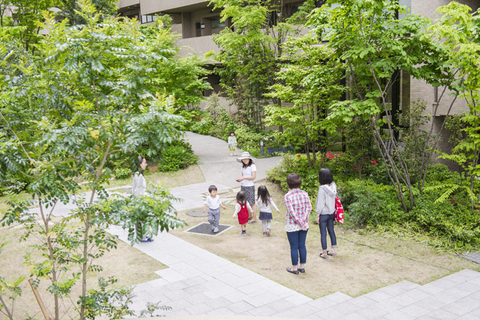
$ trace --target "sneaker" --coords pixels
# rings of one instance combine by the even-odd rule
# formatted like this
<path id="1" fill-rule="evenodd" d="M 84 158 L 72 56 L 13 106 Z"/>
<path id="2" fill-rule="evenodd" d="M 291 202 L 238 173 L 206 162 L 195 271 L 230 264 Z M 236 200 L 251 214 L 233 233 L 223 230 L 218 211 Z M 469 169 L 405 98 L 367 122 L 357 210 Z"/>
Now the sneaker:
<path id="1" fill-rule="evenodd" d="M 219 232 L 219 228 L 217 227 L 216 226 L 213 230 L 214 233 L 218 233 Z"/>
<path id="2" fill-rule="evenodd" d="M 263 236 L 267 236 L 267 232 L 263 232 Z"/>
<path id="3" fill-rule="evenodd" d="M 269 229 L 267 229 L 266 233 L 269 237 L 271 233 L 271 230 Z"/>
<path id="4" fill-rule="evenodd" d="M 246 236 L 246 234 L 247 236 L 246 231 L 243 231 L 239 234 Z"/>
<path id="5" fill-rule="evenodd" d="M 237 154 L 235 153 L 232 155 L 237 156 Z"/>
<path id="6" fill-rule="evenodd" d="M 151 237 L 146 236 L 144 240 L 143 238 L 141 242 L 152 242 L 155 240 L 150 238 Z"/>

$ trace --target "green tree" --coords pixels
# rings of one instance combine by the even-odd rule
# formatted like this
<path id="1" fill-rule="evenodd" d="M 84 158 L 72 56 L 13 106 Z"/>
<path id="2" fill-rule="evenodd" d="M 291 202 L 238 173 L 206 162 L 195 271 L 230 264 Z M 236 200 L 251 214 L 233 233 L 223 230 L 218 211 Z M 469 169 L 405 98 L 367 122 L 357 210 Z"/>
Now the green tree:
<path id="1" fill-rule="evenodd" d="M 444 47 L 425 36 L 425 31 L 430 23 L 428 19 L 412 14 L 403 19 L 397 19 L 397 13 L 405 12 L 406 8 L 391 0 L 378 1 L 356 0 L 332 0 L 326 5 L 314 11 L 309 19 L 309 25 L 335 54 L 333 58 L 342 63 L 347 71 L 347 79 L 349 90 L 346 101 L 340 101 L 332 105 L 330 117 L 348 122 L 360 117 L 369 121 L 372 134 L 383 159 L 386 170 L 405 211 L 410 210 L 414 205 L 416 191 L 412 185 L 409 168 L 396 135 L 396 129 L 392 121 L 392 111 L 388 96 L 395 81 L 399 81 L 400 70 L 404 70 L 414 78 L 425 80 L 428 84 L 450 86 L 455 82 L 454 71 L 448 66 L 448 56 Z M 427 170 L 430 157 L 424 163 L 422 171 Z M 405 200 L 403 187 L 407 189 Z M 384 140 L 384 130 L 386 135 Z"/>
<path id="2" fill-rule="evenodd" d="M 339 65 L 334 60 L 330 59 L 331 54 L 330 50 L 324 47 L 317 46 L 318 38 L 311 36 L 307 36 L 296 39 L 292 39 L 284 44 L 283 49 L 284 54 L 281 58 L 282 68 L 276 75 L 276 82 L 271 88 L 272 92 L 265 95 L 291 104 L 291 106 L 270 105 L 266 107 L 266 124 L 270 126 L 281 126 L 285 129 L 281 136 L 289 143 L 299 140 L 303 142 L 309 165 L 312 169 L 317 167 L 316 155 L 321 138 L 319 133 L 325 130 L 334 133 L 339 122 L 326 117 L 326 113 L 331 103 L 339 98 L 344 90 L 340 83 L 342 72 Z M 310 156 L 311 151 L 313 155 L 313 160 Z"/>
<path id="3" fill-rule="evenodd" d="M 213 38 L 214 42 L 220 47 L 221 51 L 217 58 L 223 65 L 215 71 L 221 76 L 221 85 L 226 91 L 230 99 L 238 108 L 238 115 L 241 121 L 259 129 L 264 127 L 262 119 L 264 107 L 270 102 L 263 95 L 269 92 L 268 88 L 275 83 L 275 74 L 280 67 L 276 59 L 282 56 L 282 45 L 288 36 L 298 34 L 300 30 L 300 25 L 307 12 L 314 7 L 313 1 L 306 1 L 298 8 L 291 4 L 284 4 L 283 1 L 273 0 L 266 1 L 260 0 L 212 0 L 209 4 L 213 4 L 215 9 L 222 8 L 221 17 L 223 21 L 231 21 L 231 27 L 226 28 Z M 281 101 L 274 97 L 272 102 L 280 105 Z"/>
<path id="4" fill-rule="evenodd" d="M 465 99 L 469 111 L 461 119 L 464 124 L 465 139 L 455 146 L 452 154 L 443 153 L 441 157 L 457 162 L 464 169 L 470 184 L 470 192 L 474 192 L 476 177 L 480 175 L 480 137 L 478 133 L 480 125 L 480 72 L 479 68 L 480 62 L 480 23 L 479 12 L 473 14 L 470 7 L 452 1 L 448 5 L 437 8 L 442 17 L 429 29 L 432 39 L 439 41 L 448 53 L 448 63 L 451 68 L 456 70 L 457 83 L 455 87 L 456 97 Z M 477 200 L 480 200 L 480 192 Z M 474 200 L 472 197 L 472 205 Z"/>
<path id="5" fill-rule="evenodd" d="M 82 290 L 78 304 L 73 306 L 82 320 L 103 310 L 108 313 L 121 315 L 124 309 L 111 303 L 111 309 L 97 309 L 97 297 L 106 297 L 102 292 L 87 290 L 86 278 L 88 270 L 101 270 L 101 266 L 95 265 L 94 260 L 115 247 L 115 240 L 104 229 L 113 224 L 129 228 L 122 216 L 105 209 L 105 203 L 120 209 L 143 224 L 143 233 L 153 236 L 160 230 L 167 230 L 182 225 L 170 203 L 173 199 L 164 191 L 155 191 L 151 199 L 112 199 L 102 186 L 111 176 L 113 169 L 109 160 L 112 155 L 133 153 L 142 144 L 150 144 L 162 148 L 182 134 L 179 128 L 185 119 L 174 114 L 173 96 L 157 95 L 156 91 L 166 91 L 171 89 L 157 86 L 168 73 L 159 72 L 159 66 L 171 65 L 177 51 L 169 32 L 159 21 L 147 29 L 139 27 L 138 22 L 115 18 L 108 18 L 99 24 L 101 18 L 92 3 L 80 1 L 80 13 L 86 25 L 69 27 L 67 21 L 56 23 L 51 15 L 45 15 L 45 23 L 42 27 L 50 31 L 39 43 L 37 55 L 33 57 L 23 50 L 9 51 L 3 37 L 0 47 L 0 69 L 15 71 L 9 74 L 0 72 L 0 125 L 3 129 L 0 138 L 0 181 L 4 181 L 9 173 L 13 173 L 27 177 L 26 191 L 38 201 L 41 221 L 27 209 L 32 201 L 9 202 L 10 208 L 1 219 L 2 225 L 20 223 L 26 227 L 26 237 L 34 233 L 41 238 L 41 245 L 36 246 L 46 260 L 40 261 L 26 260 L 38 280 L 47 278 L 50 282 L 49 291 L 55 303 L 54 318 L 60 319 L 64 304 L 68 299 L 73 285 L 80 280 Z M 80 192 L 80 182 L 84 182 L 91 192 L 72 215 L 58 222 L 53 220 L 53 210 L 59 202 L 68 203 L 71 195 Z M 132 243 L 138 241 L 141 235 L 131 236 Z M 143 200 L 141 213 L 136 211 Z"/>

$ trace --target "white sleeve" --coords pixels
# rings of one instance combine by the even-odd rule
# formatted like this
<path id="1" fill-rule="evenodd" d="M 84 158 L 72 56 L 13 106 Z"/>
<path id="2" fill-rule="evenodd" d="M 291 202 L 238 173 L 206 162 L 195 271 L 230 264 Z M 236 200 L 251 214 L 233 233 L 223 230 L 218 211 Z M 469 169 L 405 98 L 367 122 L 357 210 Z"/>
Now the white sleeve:
<path id="1" fill-rule="evenodd" d="M 233 215 L 234 217 L 237 216 L 238 212 L 242 209 L 241 208 L 240 206 L 237 202 L 235 206 L 235 211 Z"/>
<path id="2" fill-rule="evenodd" d="M 280 211 L 274 202 L 273 199 L 270 199 L 270 202 L 273 207 L 278 211 Z"/>
<path id="3" fill-rule="evenodd" d="M 254 172 L 255 171 L 256 173 L 257 169 L 255 164 L 252 164 L 251 167 L 251 171 Z"/>

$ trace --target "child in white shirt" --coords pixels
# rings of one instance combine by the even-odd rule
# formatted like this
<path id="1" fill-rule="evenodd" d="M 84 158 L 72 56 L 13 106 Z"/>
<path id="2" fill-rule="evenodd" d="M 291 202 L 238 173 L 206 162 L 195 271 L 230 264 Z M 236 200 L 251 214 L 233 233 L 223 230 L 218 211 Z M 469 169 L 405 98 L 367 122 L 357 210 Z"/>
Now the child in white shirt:
<path id="1" fill-rule="evenodd" d="M 208 220 L 212 227 L 212 231 L 215 233 L 219 232 L 219 227 L 218 229 L 220 217 L 220 207 L 226 209 L 217 193 L 217 189 L 215 185 L 211 185 L 208 189 L 210 195 L 206 197 L 204 208 L 204 212 L 206 212 L 208 206 Z"/>

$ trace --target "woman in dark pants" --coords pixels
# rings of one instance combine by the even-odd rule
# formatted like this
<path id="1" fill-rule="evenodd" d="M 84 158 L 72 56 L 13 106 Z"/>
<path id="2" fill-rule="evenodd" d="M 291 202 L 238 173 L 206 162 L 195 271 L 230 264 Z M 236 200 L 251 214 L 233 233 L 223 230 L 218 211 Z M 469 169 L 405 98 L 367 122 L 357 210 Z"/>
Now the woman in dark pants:
<path id="1" fill-rule="evenodd" d="M 321 258 L 326 259 L 330 256 L 337 256 L 336 250 L 337 244 L 334 228 L 335 204 L 335 199 L 337 196 L 337 188 L 335 183 L 333 180 L 333 176 L 331 170 L 327 168 L 322 168 L 319 172 L 319 179 L 320 185 L 317 197 L 315 210 L 317 214 L 316 221 L 319 225 L 321 238 L 321 243 L 323 252 L 320 255 Z M 327 229 L 331 240 L 331 244 L 332 248 L 331 251 L 327 251 Z"/>
<path id="2" fill-rule="evenodd" d="M 290 189 L 290 190 L 284 197 L 285 205 L 287 209 L 286 218 L 286 227 L 287 237 L 290 243 L 292 267 L 288 267 L 286 270 L 291 273 L 298 275 L 300 271 L 304 274 L 307 255 L 307 252 L 305 244 L 307 233 L 309 228 L 308 219 L 312 209 L 311 202 L 307 192 L 299 189 L 302 181 L 300 177 L 297 174 L 293 173 L 287 176 L 287 183 Z"/>

